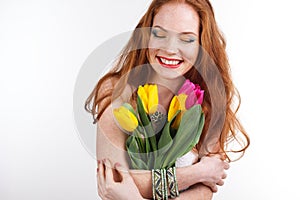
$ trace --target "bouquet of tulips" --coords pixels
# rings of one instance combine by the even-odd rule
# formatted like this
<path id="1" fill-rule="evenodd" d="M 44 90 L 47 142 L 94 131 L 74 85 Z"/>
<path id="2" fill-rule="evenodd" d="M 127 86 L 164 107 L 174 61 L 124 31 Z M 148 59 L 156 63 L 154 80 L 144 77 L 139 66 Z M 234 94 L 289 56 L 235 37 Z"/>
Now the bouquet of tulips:
<path id="1" fill-rule="evenodd" d="M 148 84 L 138 87 L 136 106 L 136 111 L 130 103 L 125 103 L 120 107 L 113 110 L 114 115 L 121 128 L 130 133 L 126 143 L 127 150 L 131 163 L 131 168 L 136 169 L 159 169 L 168 168 L 174 166 L 177 158 L 181 157 L 192 149 L 198 142 L 201 135 L 204 124 L 204 114 L 201 107 L 203 100 L 204 92 L 198 85 L 186 80 L 176 95 L 172 99 L 168 109 L 167 115 L 159 111 L 158 101 L 159 103 L 157 85 L 153 84 Z"/>

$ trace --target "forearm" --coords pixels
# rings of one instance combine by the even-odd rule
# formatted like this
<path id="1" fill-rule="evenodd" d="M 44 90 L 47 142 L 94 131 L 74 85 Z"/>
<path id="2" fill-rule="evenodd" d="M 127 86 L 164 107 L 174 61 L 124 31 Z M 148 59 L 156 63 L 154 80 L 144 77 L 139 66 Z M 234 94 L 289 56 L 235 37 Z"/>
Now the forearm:
<path id="1" fill-rule="evenodd" d="M 134 180 L 134 181 L 143 197 L 146 198 L 152 198 L 152 190 L 148 188 L 152 188 L 152 186 L 151 171 L 147 170 L 130 170 L 130 173 Z M 188 167 L 176 168 L 178 187 L 179 191 L 187 188 L 199 182 L 198 178 L 195 174 L 195 170 L 193 165 Z"/>
<path id="2" fill-rule="evenodd" d="M 144 198 L 148 198 L 151 199 L 152 197 L 152 186 L 151 171 L 147 170 L 130 170 L 130 173 L 133 179 L 141 194 Z"/>
<path id="3" fill-rule="evenodd" d="M 181 192 L 179 197 L 175 198 L 175 200 L 211 200 L 213 196 L 213 194 L 210 188 L 200 183 L 197 184 L 192 186 L 187 190 L 183 192 Z"/>
<path id="4" fill-rule="evenodd" d="M 178 197 L 174 200 L 211 200 L 213 195 L 213 193 L 210 188 L 200 183 L 191 186 L 186 190 L 180 193 L 179 197 Z M 151 172 L 149 171 L 145 171 L 141 172 L 142 171 L 138 170 L 139 172 L 135 171 L 133 174 L 131 170 L 131 174 L 143 198 L 148 199 L 152 199 L 152 190 L 148 188 L 152 188 L 151 176 Z M 181 190 L 181 188 L 178 189 Z M 184 180 L 186 179 L 181 179 Z"/>

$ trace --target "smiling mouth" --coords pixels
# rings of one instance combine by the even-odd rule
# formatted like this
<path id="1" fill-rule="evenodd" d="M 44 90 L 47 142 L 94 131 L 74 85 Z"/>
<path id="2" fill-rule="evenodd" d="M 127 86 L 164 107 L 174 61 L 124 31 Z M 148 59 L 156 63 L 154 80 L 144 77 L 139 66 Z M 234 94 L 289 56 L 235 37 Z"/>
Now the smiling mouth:
<path id="1" fill-rule="evenodd" d="M 162 66 L 168 68 L 178 68 L 183 61 L 184 60 L 175 59 L 171 59 L 163 57 L 157 56 L 156 57 L 157 59 Z"/>

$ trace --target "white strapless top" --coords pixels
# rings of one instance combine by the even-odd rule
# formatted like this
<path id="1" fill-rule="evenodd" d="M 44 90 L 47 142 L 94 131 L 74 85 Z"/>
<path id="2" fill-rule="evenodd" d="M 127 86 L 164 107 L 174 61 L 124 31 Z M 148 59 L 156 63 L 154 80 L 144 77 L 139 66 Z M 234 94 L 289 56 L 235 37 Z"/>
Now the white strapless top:
<path id="1" fill-rule="evenodd" d="M 191 151 L 187 153 L 181 157 L 176 160 L 175 167 L 182 167 L 189 166 L 198 161 L 198 153 L 195 151 L 191 150 Z"/>

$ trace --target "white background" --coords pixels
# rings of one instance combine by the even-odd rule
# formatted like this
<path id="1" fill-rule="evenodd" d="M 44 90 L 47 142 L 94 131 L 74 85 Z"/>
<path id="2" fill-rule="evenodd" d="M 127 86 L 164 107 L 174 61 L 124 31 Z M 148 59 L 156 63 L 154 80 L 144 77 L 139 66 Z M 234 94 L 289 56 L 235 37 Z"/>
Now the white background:
<path id="1" fill-rule="evenodd" d="M 149 0 L 106 1 L 86 0 L 54 0 L 50 1 L 42 0 L 0 0 L 0 184 L 0 199 L 5 200 L 28 199 L 32 200 L 45 199 L 59 200 L 68 199 L 97 199 L 95 171 L 96 165 L 95 161 L 82 145 L 75 128 L 72 109 L 74 85 L 80 68 L 91 52 L 106 40 L 122 32 L 132 30 L 150 2 Z M 300 199 L 299 188 L 299 164 L 297 164 L 299 148 L 299 104 L 300 98 L 298 93 L 299 78 L 298 74 L 300 65 L 298 53 L 300 31 L 297 29 L 299 16 L 297 1 L 259 0 L 225 0 L 212 0 L 217 21 L 228 42 L 228 55 L 232 68 L 233 79 L 242 96 L 242 103 L 239 116 L 251 138 L 251 145 L 243 158 L 232 164 L 225 184 L 215 196 L 213 200 Z"/>

